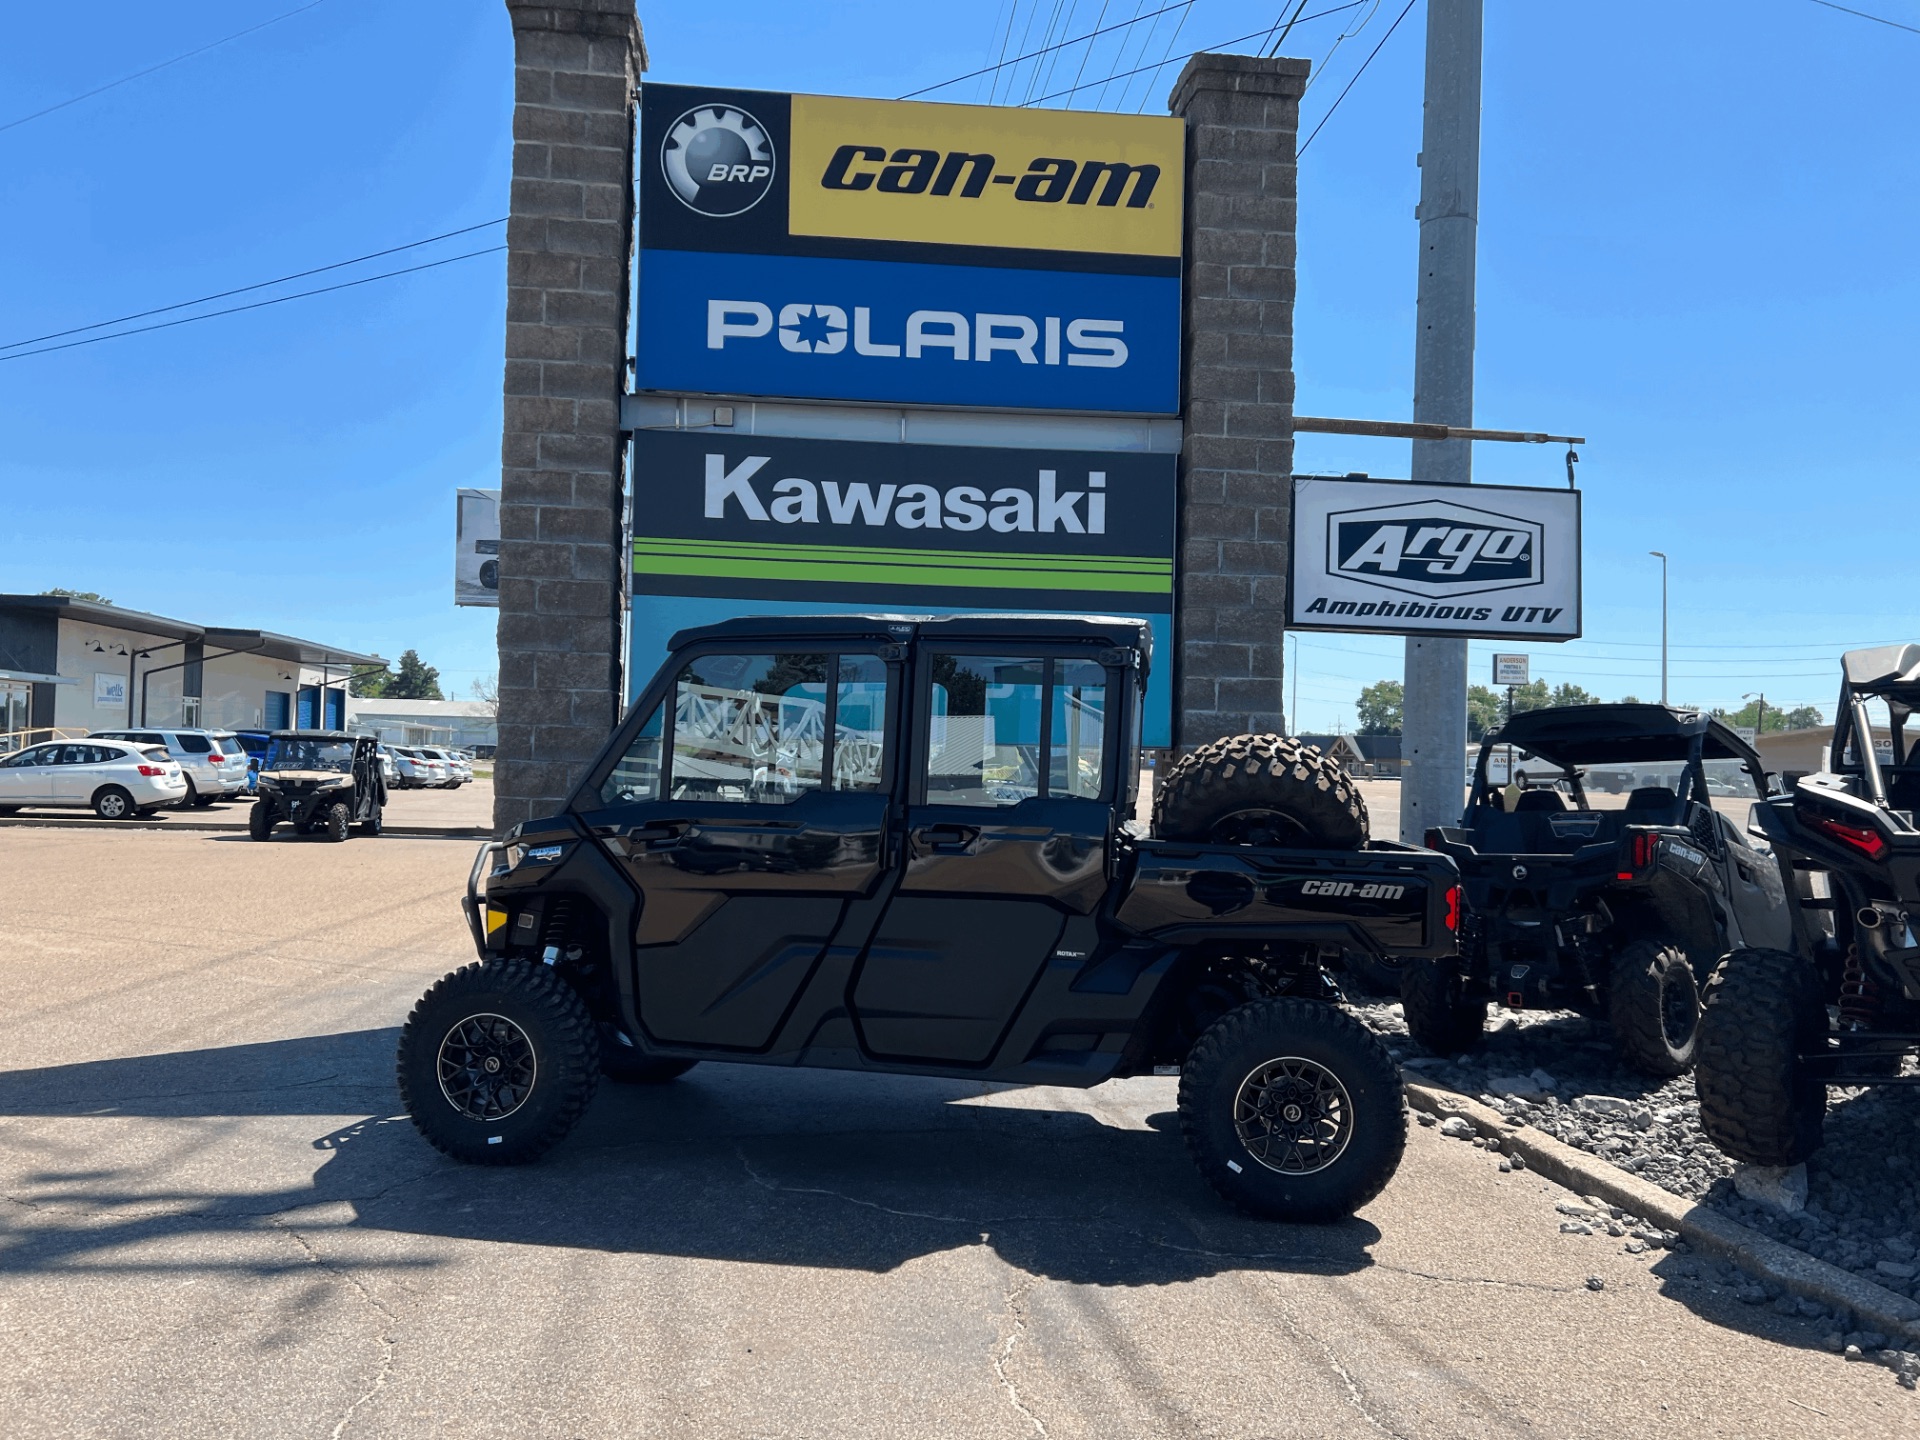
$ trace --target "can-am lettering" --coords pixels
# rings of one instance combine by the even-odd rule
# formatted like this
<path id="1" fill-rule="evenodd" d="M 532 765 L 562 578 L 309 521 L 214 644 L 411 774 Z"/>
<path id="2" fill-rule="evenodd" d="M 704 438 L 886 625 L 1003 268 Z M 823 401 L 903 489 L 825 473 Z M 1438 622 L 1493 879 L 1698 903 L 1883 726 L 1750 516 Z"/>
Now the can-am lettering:
<path id="1" fill-rule="evenodd" d="M 1330 880 L 1308 880 L 1301 883 L 1302 896 L 1324 896 L 1345 898 L 1390 900 L 1403 898 L 1407 887 L 1403 884 L 1390 884 L 1382 882 L 1358 882 Z"/>
<path id="2" fill-rule="evenodd" d="M 906 529 L 990 530 L 1002 533 L 1105 534 L 1106 472 L 1088 471 L 1085 489 L 1062 489 L 1056 469 L 1039 469 L 1034 487 L 912 484 L 845 482 L 789 476 L 765 485 L 758 477 L 772 457 L 746 456 L 730 467 L 724 454 L 705 455 L 705 518 L 727 520 L 730 502 L 745 520 L 762 523 L 891 526 Z"/>
<path id="3" fill-rule="evenodd" d="M 791 302 L 778 307 L 756 300 L 708 299 L 707 306 L 707 349 L 724 350 L 731 341 L 763 340 L 776 335 L 781 348 L 791 353 L 829 356 L 849 352 L 864 357 L 915 360 L 933 357 L 986 364 L 1006 355 L 1022 364 L 1117 369 L 1129 360 L 1123 320 L 917 309 L 879 334 L 871 307 L 815 302 Z"/>
<path id="4" fill-rule="evenodd" d="M 1159 165 L 1051 157 L 1033 158 L 1022 173 L 996 173 L 997 159 L 993 154 L 911 148 L 894 149 L 891 153 L 879 145 L 842 144 L 834 151 L 819 181 L 822 189 L 978 199 L 990 184 L 1012 186 L 1015 199 L 1021 202 L 1080 206 L 1148 208 L 1161 173 Z"/>

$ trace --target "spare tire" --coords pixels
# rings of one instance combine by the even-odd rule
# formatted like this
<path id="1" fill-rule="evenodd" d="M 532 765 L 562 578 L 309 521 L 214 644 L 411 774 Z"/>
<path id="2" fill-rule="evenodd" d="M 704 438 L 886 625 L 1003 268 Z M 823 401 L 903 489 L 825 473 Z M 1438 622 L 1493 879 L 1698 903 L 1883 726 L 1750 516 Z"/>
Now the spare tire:
<path id="1" fill-rule="evenodd" d="M 1288 737 L 1270 733 L 1231 736 L 1198 748 L 1172 765 L 1155 800 L 1153 831 L 1160 838 L 1183 842 L 1257 844 L 1295 848 L 1351 850 L 1364 845 L 1369 837 L 1367 810 L 1355 784 L 1342 768 L 1316 748 Z"/>

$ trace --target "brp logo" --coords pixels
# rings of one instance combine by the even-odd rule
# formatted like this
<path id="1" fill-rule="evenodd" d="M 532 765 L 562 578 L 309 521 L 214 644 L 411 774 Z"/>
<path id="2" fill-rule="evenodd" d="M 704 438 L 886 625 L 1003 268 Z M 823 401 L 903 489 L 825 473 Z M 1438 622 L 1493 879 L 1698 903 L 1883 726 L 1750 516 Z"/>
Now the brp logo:
<path id="1" fill-rule="evenodd" d="M 777 164 L 772 141 L 764 126 L 748 112 L 732 106 L 711 103 L 690 109 L 669 126 L 662 142 L 661 158 L 664 175 L 676 196 L 691 209 L 708 217 L 723 218 L 742 214 L 758 203 L 772 186 Z"/>
<path id="2" fill-rule="evenodd" d="M 1447 597 L 1535 585 L 1542 581 L 1543 526 L 1536 522 L 1441 500 L 1339 512 L 1328 515 L 1328 574 L 1367 581 L 1392 590 L 1428 597 Z"/>

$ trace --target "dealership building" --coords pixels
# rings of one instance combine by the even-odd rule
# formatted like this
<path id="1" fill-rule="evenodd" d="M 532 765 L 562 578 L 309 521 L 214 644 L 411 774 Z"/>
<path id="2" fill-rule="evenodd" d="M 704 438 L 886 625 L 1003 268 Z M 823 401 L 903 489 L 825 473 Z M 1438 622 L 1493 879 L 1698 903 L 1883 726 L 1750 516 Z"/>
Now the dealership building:
<path id="1" fill-rule="evenodd" d="M 188 622 L 96 602 L 50 595 L 0 595 L 0 740 L 35 730 L 92 731 L 135 724 L 220 728 L 335 728 L 344 726 L 351 681 L 355 674 L 387 666 L 382 657 L 263 630 Z"/>

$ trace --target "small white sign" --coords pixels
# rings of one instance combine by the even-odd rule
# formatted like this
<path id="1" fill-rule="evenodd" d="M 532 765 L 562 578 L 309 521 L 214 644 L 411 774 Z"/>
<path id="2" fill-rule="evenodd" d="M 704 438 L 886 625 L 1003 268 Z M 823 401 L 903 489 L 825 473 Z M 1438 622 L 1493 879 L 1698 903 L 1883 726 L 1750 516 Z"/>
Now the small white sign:
<path id="1" fill-rule="evenodd" d="M 93 676 L 94 706 L 98 708 L 125 708 L 127 701 L 126 676 L 118 674 L 95 672 Z"/>
<path id="2" fill-rule="evenodd" d="M 1523 654 L 1494 654 L 1493 658 L 1493 684 L 1497 687 L 1510 687 L 1525 686 L 1530 683 L 1530 656 Z"/>
<path id="3" fill-rule="evenodd" d="M 1758 727 L 1744 726 L 1732 726 L 1733 731 L 1743 740 L 1750 745 L 1754 744 L 1758 737 Z M 1889 746 L 1889 757 L 1891 751 Z"/>
<path id="4" fill-rule="evenodd" d="M 1386 480 L 1294 476 L 1288 628 L 1353 632 L 1567 640 L 1581 635 L 1580 492 L 1523 487 L 1438 485 Z"/>
<path id="5" fill-rule="evenodd" d="M 498 512 L 500 491 L 496 489 L 459 488 L 457 492 L 455 601 L 457 606 L 498 606 L 498 559 L 500 532 Z"/>

